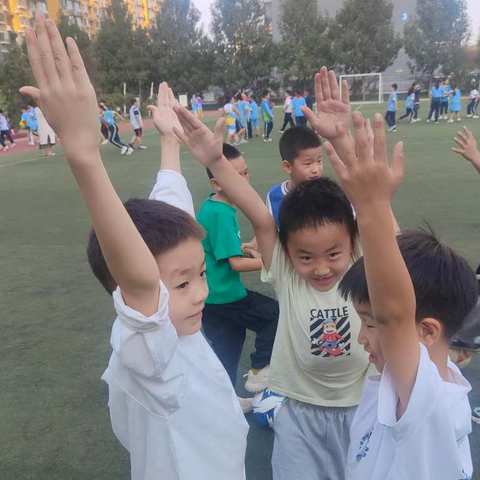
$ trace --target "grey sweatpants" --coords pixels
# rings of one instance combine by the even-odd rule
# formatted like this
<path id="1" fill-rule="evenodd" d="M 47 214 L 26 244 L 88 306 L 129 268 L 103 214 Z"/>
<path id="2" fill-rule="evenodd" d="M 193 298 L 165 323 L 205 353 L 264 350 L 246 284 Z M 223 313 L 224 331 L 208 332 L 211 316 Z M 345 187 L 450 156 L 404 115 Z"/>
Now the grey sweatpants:
<path id="1" fill-rule="evenodd" d="M 350 437 L 349 433 L 356 407 L 347 408 L 325 407 L 317 406 L 287 399 L 284 403 L 275 417 L 274 426 L 275 438 L 272 459 L 273 480 L 344 480 L 348 449 Z"/>

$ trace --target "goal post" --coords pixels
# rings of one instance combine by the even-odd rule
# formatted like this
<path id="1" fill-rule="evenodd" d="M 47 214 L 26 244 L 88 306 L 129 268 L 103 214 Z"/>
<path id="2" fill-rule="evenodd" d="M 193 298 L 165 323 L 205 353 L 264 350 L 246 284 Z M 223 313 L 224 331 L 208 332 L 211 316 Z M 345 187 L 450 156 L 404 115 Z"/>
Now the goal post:
<path id="1" fill-rule="evenodd" d="M 350 74 L 340 75 L 339 79 L 340 81 L 340 93 L 342 93 L 343 85 L 343 80 L 347 81 L 349 85 L 351 100 L 354 103 L 383 103 L 383 78 L 382 73 L 365 73 L 361 74 Z"/>

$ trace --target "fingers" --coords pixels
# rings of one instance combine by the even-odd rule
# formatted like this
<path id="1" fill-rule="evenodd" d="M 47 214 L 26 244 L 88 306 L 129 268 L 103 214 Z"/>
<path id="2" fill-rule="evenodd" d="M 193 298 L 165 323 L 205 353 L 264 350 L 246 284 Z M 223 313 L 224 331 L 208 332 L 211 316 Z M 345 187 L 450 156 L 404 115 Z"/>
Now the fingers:
<path id="1" fill-rule="evenodd" d="M 344 104 L 349 105 L 350 105 L 350 94 L 349 85 L 347 81 L 348 80 L 342 80 L 342 97 L 341 99 Z"/>
<path id="2" fill-rule="evenodd" d="M 31 98 L 37 102 L 40 96 L 40 91 L 38 88 L 31 86 L 24 86 L 19 89 L 19 91 L 22 95 L 27 96 Z"/>
<path id="3" fill-rule="evenodd" d="M 214 129 L 214 133 L 216 138 L 222 138 L 222 140 L 224 136 L 225 122 L 225 117 L 220 117 L 216 122 Z"/>
<path id="4" fill-rule="evenodd" d="M 374 117 L 373 129 L 374 133 L 374 157 L 375 161 L 385 162 L 387 157 L 387 148 L 385 132 L 383 116 L 377 112 Z"/>
<path id="5" fill-rule="evenodd" d="M 368 132 L 366 125 L 366 121 L 363 115 L 359 112 L 354 112 L 352 115 L 353 130 L 355 142 L 356 155 L 360 162 L 367 162 L 373 160 L 372 152 L 369 141 Z"/>
<path id="6" fill-rule="evenodd" d="M 460 147 L 465 148 L 466 146 L 466 140 L 462 137 L 455 137 L 454 140 L 456 144 Z"/>
<path id="7" fill-rule="evenodd" d="M 173 108 L 178 103 L 176 98 L 174 95 L 173 90 L 169 87 L 167 82 L 168 91 L 168 95 L 169 103 L 170 108 Z"/>
<path id="8" fill-rule="evenodd" d="M 159 86 L 158 96 L 157 99 L 157 103 L 158 107 L 166 107 L 168 102 L 168 87 L 166 83 L 167 82 L 161 82 Z"/>
<path id="9" fill-rule="evenodd" d="M 332 99 L 335 100 L 339 100 L 340 98 L 340 94 L 335 72 L 331 69 L 328 73 L 329 85 Z"/>
<path id="10" fill-rule="evenodd" d="M 187 134 L 198 128 L 200 128 L 204 125 L 196 117 L 183 107 L 178 105 L 173 108 L 183 128 Z"/>
<path id="11" fill-rule="evenodd" d="M 66 42 L 68 55 L 70 59 L 71 71 L 74 83 L 78 86 L 90 86 L 90 79 L 86 70 L 84 62 L 77 45 L 74 39 L 70 37 L 66 37 Z"/>
<path id="12" fill-rule="evenodd" d="M 330 100 L 331 98 L 331 94 L 327 67 L 323 66 L 320 71 L 320 76 L 323 99 L 324 100 Z"/>
<path id="13" fill-rule="evenodd" d="M 26 33 L 26 39 L 27 49 L 29 60 L 30 65 L 32 69 L 32 72 L 37 83 L 40 88 L 44 88 L 48 82 L 43 68 L 43 64 L 41 59 L 40 52 L 38 45 L 38 41 L 35 32 L 29 28 Z"/>
<path id="14" fill-rule="evenodd" d="M 307 119 L 313 125 L 316 123 L 317 119 L 317 117 L 315 113 L 308 107 L 302 107 L 301 109 L 305 115 L 305 116 Z"/>
<path id="15" fill-rule="evenodd" d="M 403 180 L 405 172 L 405 159 L 404 146 L 403 142 L 400 142 L 395 145 L 393 153 L 393 159 L 392 163 L 391 168 L 395 177 L 399 183 Z"/>
<path id="16" fill-rule="evenodd" d="M 50 42 L 52 53 L 59 77 L 63 82 L 72 80 L 72 69 L 69 56 L 68 56 L 61 36 L 54 22 L 48 19 L 45 23 L 47 32 Z"/>
<path id="17" fill-rule="evenodd" d="M 458 154 L 463 155 L 464 153 L 464 149 L 462 148 L 457 148 L 453 147 L 455 148 L 450 149 L 454 152 Z"/>
<path id="18" fill-rule="evenodd" d="M 36 31 L 37 43 L 40 55 L 40 58 L 45 76 L 46 79 L 50 85 L 59 83 L 59 78 L 56 66 L 53 58 L 53 54 L 49 38 L 46 27 L 45 20 L 41 14 L 37 12 L 35 24 Z"/>
<path id="19" fill-rule="evenodd" d="M 330 142 L 326 142 L 325 147 L 327 155 L 332 166 L 337 175 L 341 180 L 346 178 L 348 173 L 347 168 L 338 155 L 334 148 Z"/>
<path id="20" fill-rule="evenodd" d="M 153 105 L 149 105 L 148 104 L 147 109 L 152 115 L 154 115 L 158 108 L 157 106 Z"/>
<path id="21" fill-rule="evenodd" d="M 317 104 L 323 101 L 323 95 L 321 83 L 321 75 L 319 71 L 318 73 L 316 73 L 314 78 L 315 94 Z"/>
<path id="22" fill-rule="evenodd" d="M 178 128 L 174 126 L 173 128 L 173 132 L 179 143 L 184 143 L 182 144 L 188 145 L 188 138 L 186 134 L 181 130 Z"/>

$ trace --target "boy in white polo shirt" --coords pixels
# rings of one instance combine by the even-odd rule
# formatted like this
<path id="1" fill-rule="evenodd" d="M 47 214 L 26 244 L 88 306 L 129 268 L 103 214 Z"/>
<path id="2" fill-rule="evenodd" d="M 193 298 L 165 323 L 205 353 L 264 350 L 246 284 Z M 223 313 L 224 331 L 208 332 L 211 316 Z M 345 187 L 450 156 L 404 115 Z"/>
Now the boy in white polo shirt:
<path id="1" fill-rule="evenodd" d="M 204 302 L 208 292 L 205 276 L 205 262 L 201 241 L 203 231 L 193 218 L 193 203 L 185 181 L 178 168 L 179 147 L 172 135 L 162 146 L 162 155 L 171 154 L 162 165 L 151 198 L 131 200 L 123 205 L 116 193 L 101 160 L 98 141 L 97 100 L 74 39 L 67 38 L 67 52 L 55 23 L 36 14 L 36 33 L 28 29 L 26 36 L 29 57 L 38 87 L 22 87 L 21 93 L 35 99 L 41 106 L 48 120 L 61 137 L 66 159 L 75 177 L 90 214 L 95 232 L 92 236 L 89 252 L 95 251 L 96 273 L 102 283 L 113 295 L 116 317 L 111 333 L 112 356 L 103 377 L 109 386 L 109 406 L 114 433 L 130 455 L 132 480 L 197 480 L 245 480 L 244 459 L 248 427 L 227 374 L 200 331 Z M 173 95 L 165 84 L 161 88 L 154 122 L 157 126 L 167 112 L 174 127 Z"/>
<path id="2" fill-rule="evenodd" d="M 403 175 L 404 163 L 402 144 L 397 144 L 391 168 L 387 161 L 384 123 L 380 115 L 375 116 L 373 133 L 361 114 L 356 112 L 353 117 L 355 143 L 351 141 L 349 151 L 343 151 L 341 160 L 329 144 L 327 152 L 343 187 L 355 208 L 364 257 L 355 263 L 340 282 L 339 288 L 343 296 L 352 300 L 362 322 L 358 340 L 369 354 L 369 359 L 381 374 L 368 379 L 351 427 L 351 441 L 348 455 L 347 480 L 393 480 L 414 479 L 431 480 L 464 480 L 472 477 L 472 463 L 468 437 L 471 430 L 471 411 L 467 395 L 471 388 L 459 370 L 448 358 L 448 339 L 461 328 L 465 317 L 476 304 L 478 293 L 475 275 L 465 260 L 425 231 L 409 231 L 396 237 L 392 220 L 390 202 Z"/>

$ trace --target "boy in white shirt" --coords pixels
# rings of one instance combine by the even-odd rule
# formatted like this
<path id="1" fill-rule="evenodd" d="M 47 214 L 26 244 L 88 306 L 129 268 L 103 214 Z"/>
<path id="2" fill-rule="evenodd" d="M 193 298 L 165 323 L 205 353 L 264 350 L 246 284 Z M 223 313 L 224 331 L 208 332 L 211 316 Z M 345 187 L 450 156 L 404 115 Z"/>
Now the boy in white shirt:
<path id="1" fill-rule="evenodd" d="M 380 115 L 375 115 L 373 132 L 361 114 L 357 112 L 353 116 L 354 141 L 340 159 L 331 145 L 326 146 L 328 155 L 345 191 L 355 208 L 364 257 L 355 263 L 342 279 L 339 288 L 345 298 L 351 298 L 363 322 L 357 339 L 369 355 L 369 359 L 381 374 L 368 379 L 351 427 L 351 440 L 348 457 L 347 479 L 394 480 L 418 478 L 424 480 L 461 480 L 472 478 L 472 464 L 468 436 L 471 431 L 471 412 L 467 395 L 471 388 L 459 370 L 448 358 L 448 339 L 461 328 L 464 319 L 477 302 L 478 292 L 475 276 L 465 260 L 448 247 L 440 243 L 429 233 L 418 231 L 405 232 L 396 238 L 391 212 L 390 202 L 404 172 L 403 144 L 396 144 L 392 165 L 388 166 L 384 124 Z"/>
<path id="2" fill-rule="evenodd" d="M 156 200 L 132 200 L 126 204 L 128 212 L 116 194 L 101 161 L 98 142 L 97 100 L 76 44 L 71 38 L 67 38 L 67 52 L 55 24 L 37 14 L 36 33 L 28 29 L 26 38 L 32 70 L 39 88 L 23 87 L 20 92 L 33 98 L 42 108 L 48 121 L 61 137 L 65 154 L 90 213 L 102 255 L 98 264 L 104 263 L 102 281 L 109 290 L 116 289 L 113 295 L 117 316 L 112 329 L 111 343 L 113 351 L 108 368 L 103 377 L 109 385 L 109 405 L 114 432 L 130 454 L 132 480 L 143 480 L 244 479 L 244 457 L 248 427 L 227 374 L 200 332 L 202 312 L 208 291 L 204 276 L 205 268 L 201 239 L 204 233 L 194 220 L 191 197 L 178 165 L 179 148 L 171 134 L 163 144 L 175 157 L 163 163 L 151 198 L 167 200 L 181 208 Z M 164 83 L 161 89 L 155 117 L 158 129 L 165 111 L 173 123 L 173 96 Z"/>
<path id="3" fill-rule="evenodd" d="M 135 98 L 132 102 L 129 111 L 129 119 L 131 126 L 134 131 L 134 136 L 130 144 L 136 149 L 146 149 L 147 147 L 141 144 L 142 137 L 143 133 L 143 121 L 140 108 L 140 98 Z"/>

